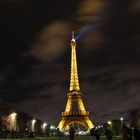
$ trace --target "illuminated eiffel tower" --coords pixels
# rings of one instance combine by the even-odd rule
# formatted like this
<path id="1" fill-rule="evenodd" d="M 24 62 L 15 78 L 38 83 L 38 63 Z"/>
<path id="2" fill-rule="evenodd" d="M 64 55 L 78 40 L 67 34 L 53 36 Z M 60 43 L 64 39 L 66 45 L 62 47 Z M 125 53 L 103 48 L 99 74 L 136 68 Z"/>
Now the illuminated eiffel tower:
<path id="1" fill-rule="evenodd" d="M 82 99 L 82 92 L 81 94 L 80 89 L 78 77 L 77 63 L 76 52 L 76 42 L 74 38 L 74 32 L 72 32 L 72 39 L 70 44 L 71 46 L 71 70 L 70 83 L 70 87 L 68 95 L 67 93 L 68 98 L 65 110 L 66 111 L 62 112 L 62 118 L 60 122 L 59 123 L 58 128 L 61 130 L 66 130 L 66 128 L 73 124 L 79 124 L 83 126 L 88 130 L 94 127 L 94 126 L 90 119 L 89 118 L 89 113 L 85 108 Z M 75 109 L 75 104 L 77 107 L 76 111 Z"/>

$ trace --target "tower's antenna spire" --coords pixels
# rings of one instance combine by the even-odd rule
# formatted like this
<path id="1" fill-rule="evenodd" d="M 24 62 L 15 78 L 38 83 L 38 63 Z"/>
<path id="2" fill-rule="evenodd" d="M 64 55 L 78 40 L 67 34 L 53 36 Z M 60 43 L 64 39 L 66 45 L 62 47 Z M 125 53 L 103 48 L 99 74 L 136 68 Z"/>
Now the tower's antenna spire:
<path id="1" fill-rule="evenodd" d="M 80 89 L 78 77 L 77 63 L 76 52 L 76 42 L 74 38 L 74 31 L 72 31 L 72 39 L 70 44 L 71 46 L 71 69 L 70 84 L 70 91 L 80 91 Z"/>
<path id="2" fill-rule="evenodd" d="M 74 31 L 72 31 L 72 39 L 74 39 Z"/>

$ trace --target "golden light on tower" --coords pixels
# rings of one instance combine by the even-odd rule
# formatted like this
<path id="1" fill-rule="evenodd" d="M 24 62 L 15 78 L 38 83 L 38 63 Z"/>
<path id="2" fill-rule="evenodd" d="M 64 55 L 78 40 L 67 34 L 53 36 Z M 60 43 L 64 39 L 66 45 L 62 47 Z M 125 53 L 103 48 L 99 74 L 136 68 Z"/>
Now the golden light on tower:
<path id="1" fill-rule="evenodd" d="M 90 119 L 89 118 L 89 112 L 87 111 L 86 110 L 82 100 L 82 95 L 80 91 L 80 88 L 78 76 L 77 62 L 76 51 L 76 41 L 74 37 L 74 32 L 72 32 L 72 37 L 70 45 L 71 45 L 71 67 L 70 82 L 70 86 L 68 96 L 68 98 L 65 110 L 66 111 L 62 112 L 62 118 L 60 122 L 59 123 L 58 128 L 61 130 L 66 130 L 71 124 L 76 123 L 83 125 L 86 129 L 90 129 L 94 127 L 94 126 Z M 78 109 L 75 111 L 73 108 L 73 106 L 76 102 Z"/>
<path id="2" fill-rule="evenodd" d="M 77 91 L 80 91 L 80 89 L 78 77 L 77 63 L 76 52 L 76 42 L 74 38 L 74 32 L 72 32 L 72 39 L 70 44 L 71 46 L 71 69 L 70 84 L 70 91 L 75 91 L 73 90 Z"/>

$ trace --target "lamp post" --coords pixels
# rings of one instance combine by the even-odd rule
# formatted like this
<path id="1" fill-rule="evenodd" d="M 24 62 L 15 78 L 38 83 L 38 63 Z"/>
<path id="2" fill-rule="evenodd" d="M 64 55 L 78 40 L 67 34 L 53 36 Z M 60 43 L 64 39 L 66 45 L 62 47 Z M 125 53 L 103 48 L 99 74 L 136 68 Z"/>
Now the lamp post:
<path id="1" fill-rule="evenodd" d="M 123 122 L 124 118 L 122 117 L 120 118 L 121 124 Z"/>
<path id="2" fill-rule="evenodd" d="M 36 120 L 34 118 L 31 123 L 31 131 L 34 132 L 35 132 L 35 126 Z"/>
<path id="3" fill-rule="evenodd" d="M 121 124 L 120 125 L 120 134 L 123 128 L 123 124 L 124 118 L 122 116 L 120 119 Z"/>
<path id="4" fill-rule="evenodd" d="M 107 123 L 110 129 L 112 130 L 112 121 L 108 121 Z"/>
<path id="5" fill-rule="evenodd" d="M 110 121 L 107 122 L 109 126 L 110 125 L 113 123 Z"/>
<path id="6" fill-rule="evenodd" d="M 56 127 L 52 125 L 50 127 L 52 137 L 53 136 L 56 128 L 54 128 Z"/>
<path id="7" fill-rule="evenodd" d="M 96 127 L 100 129 L 102 127 L 99 125 Z"/>
<path id="8" fill-rule="evenodd" d="M 45 133 L 47 124 L 45 121 L 42 125 L 42 129 L 43 133 Z"/>
<path id="9" fill-rule="evenodd" d="M 52 124 L 50 127 L 51 130 L 55 129 L 55 128 Z"/>
<path id="10" fill-rule="evenodd" d="M 12 113 L 8 116 L 6 121 L 8 126 L 8 129 L 11 131 L 9 132 L 13 131 L 16 131 L 17 129 L 17 122 L 16 117 L 18 115 L 14 112 Z"/>

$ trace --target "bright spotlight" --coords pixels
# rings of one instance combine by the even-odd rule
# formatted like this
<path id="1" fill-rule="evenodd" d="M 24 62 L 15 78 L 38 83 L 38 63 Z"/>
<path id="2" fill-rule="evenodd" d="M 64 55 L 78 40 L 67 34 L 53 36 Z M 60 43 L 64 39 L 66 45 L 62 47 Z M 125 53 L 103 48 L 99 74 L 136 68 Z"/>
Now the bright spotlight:
<path id="1" fill-rule="evenodd" d="M 125 119 L 122 117 L 121 116 L 120 121 L 123 121 Z"/>
<path id="2" fill-rule="evenodd" d="M 99 125 L 96 127 L 101 128 L 101 126 Z"/>
<path id="3" fill-rule="evenodd" d="M 8 129 L 8 130 L 12 131 L 16 131 L 17 127 L 16 125 L 17 125 L 16 115 L 18 115 L 14 112 L 12 113 L 7 117 L 6 121 Z"/>
<path id="4" fill-rule="evenodd" d="M 42 125 L 42 130 L 44 134 L 46 129 L 47 124 L 45 121 Z"/>
<path id="5" fill-rule="evenodd" d="M 55 128 L 52 124 L 50 127 L 51 130 L 55 129 Z"/>
<path id="6" fill-rule="evenodd" d="M 17 114 L 15 112 L 11 114 L 10 115 L 13 120 L 15 118 Z"/>
<path id="7" fill-rule="evenodd" d="M 47 123 L 43 123 L 43 127 L 44 129 L 47 125 Z"/>
<path id="8" fill-rule="evenodd" d="M 101 128 L 103 128 L 103 125 L 101 125 Z"/>
<path id="9" fill-rule="evenodd" d="M 33 125 L 36 121 L 34 118 L 32 121 Z"/>
<path id="10" fill-rule="evenodd" d="M 75 39 L 70 40 L 74 42 L 75 42 Z"/>
<path id="11" fill-rule="evenodd" d="M 113 123 L 110 121 L 108 121 L 107 124 L 110 125 Z"/>
<path id="12" fill-rule="evenodd" d="M 31 124 L 31 128 L 32 132 L 35 132 L 35 125 L 36 121 L 37 120 L 33 119 Z"/>
<path id="13" fill-rule="evenodd" d="M 18 114 L 14 112 L 15 113 L 10 114 L 13 116 L 16 116 Z"/>

